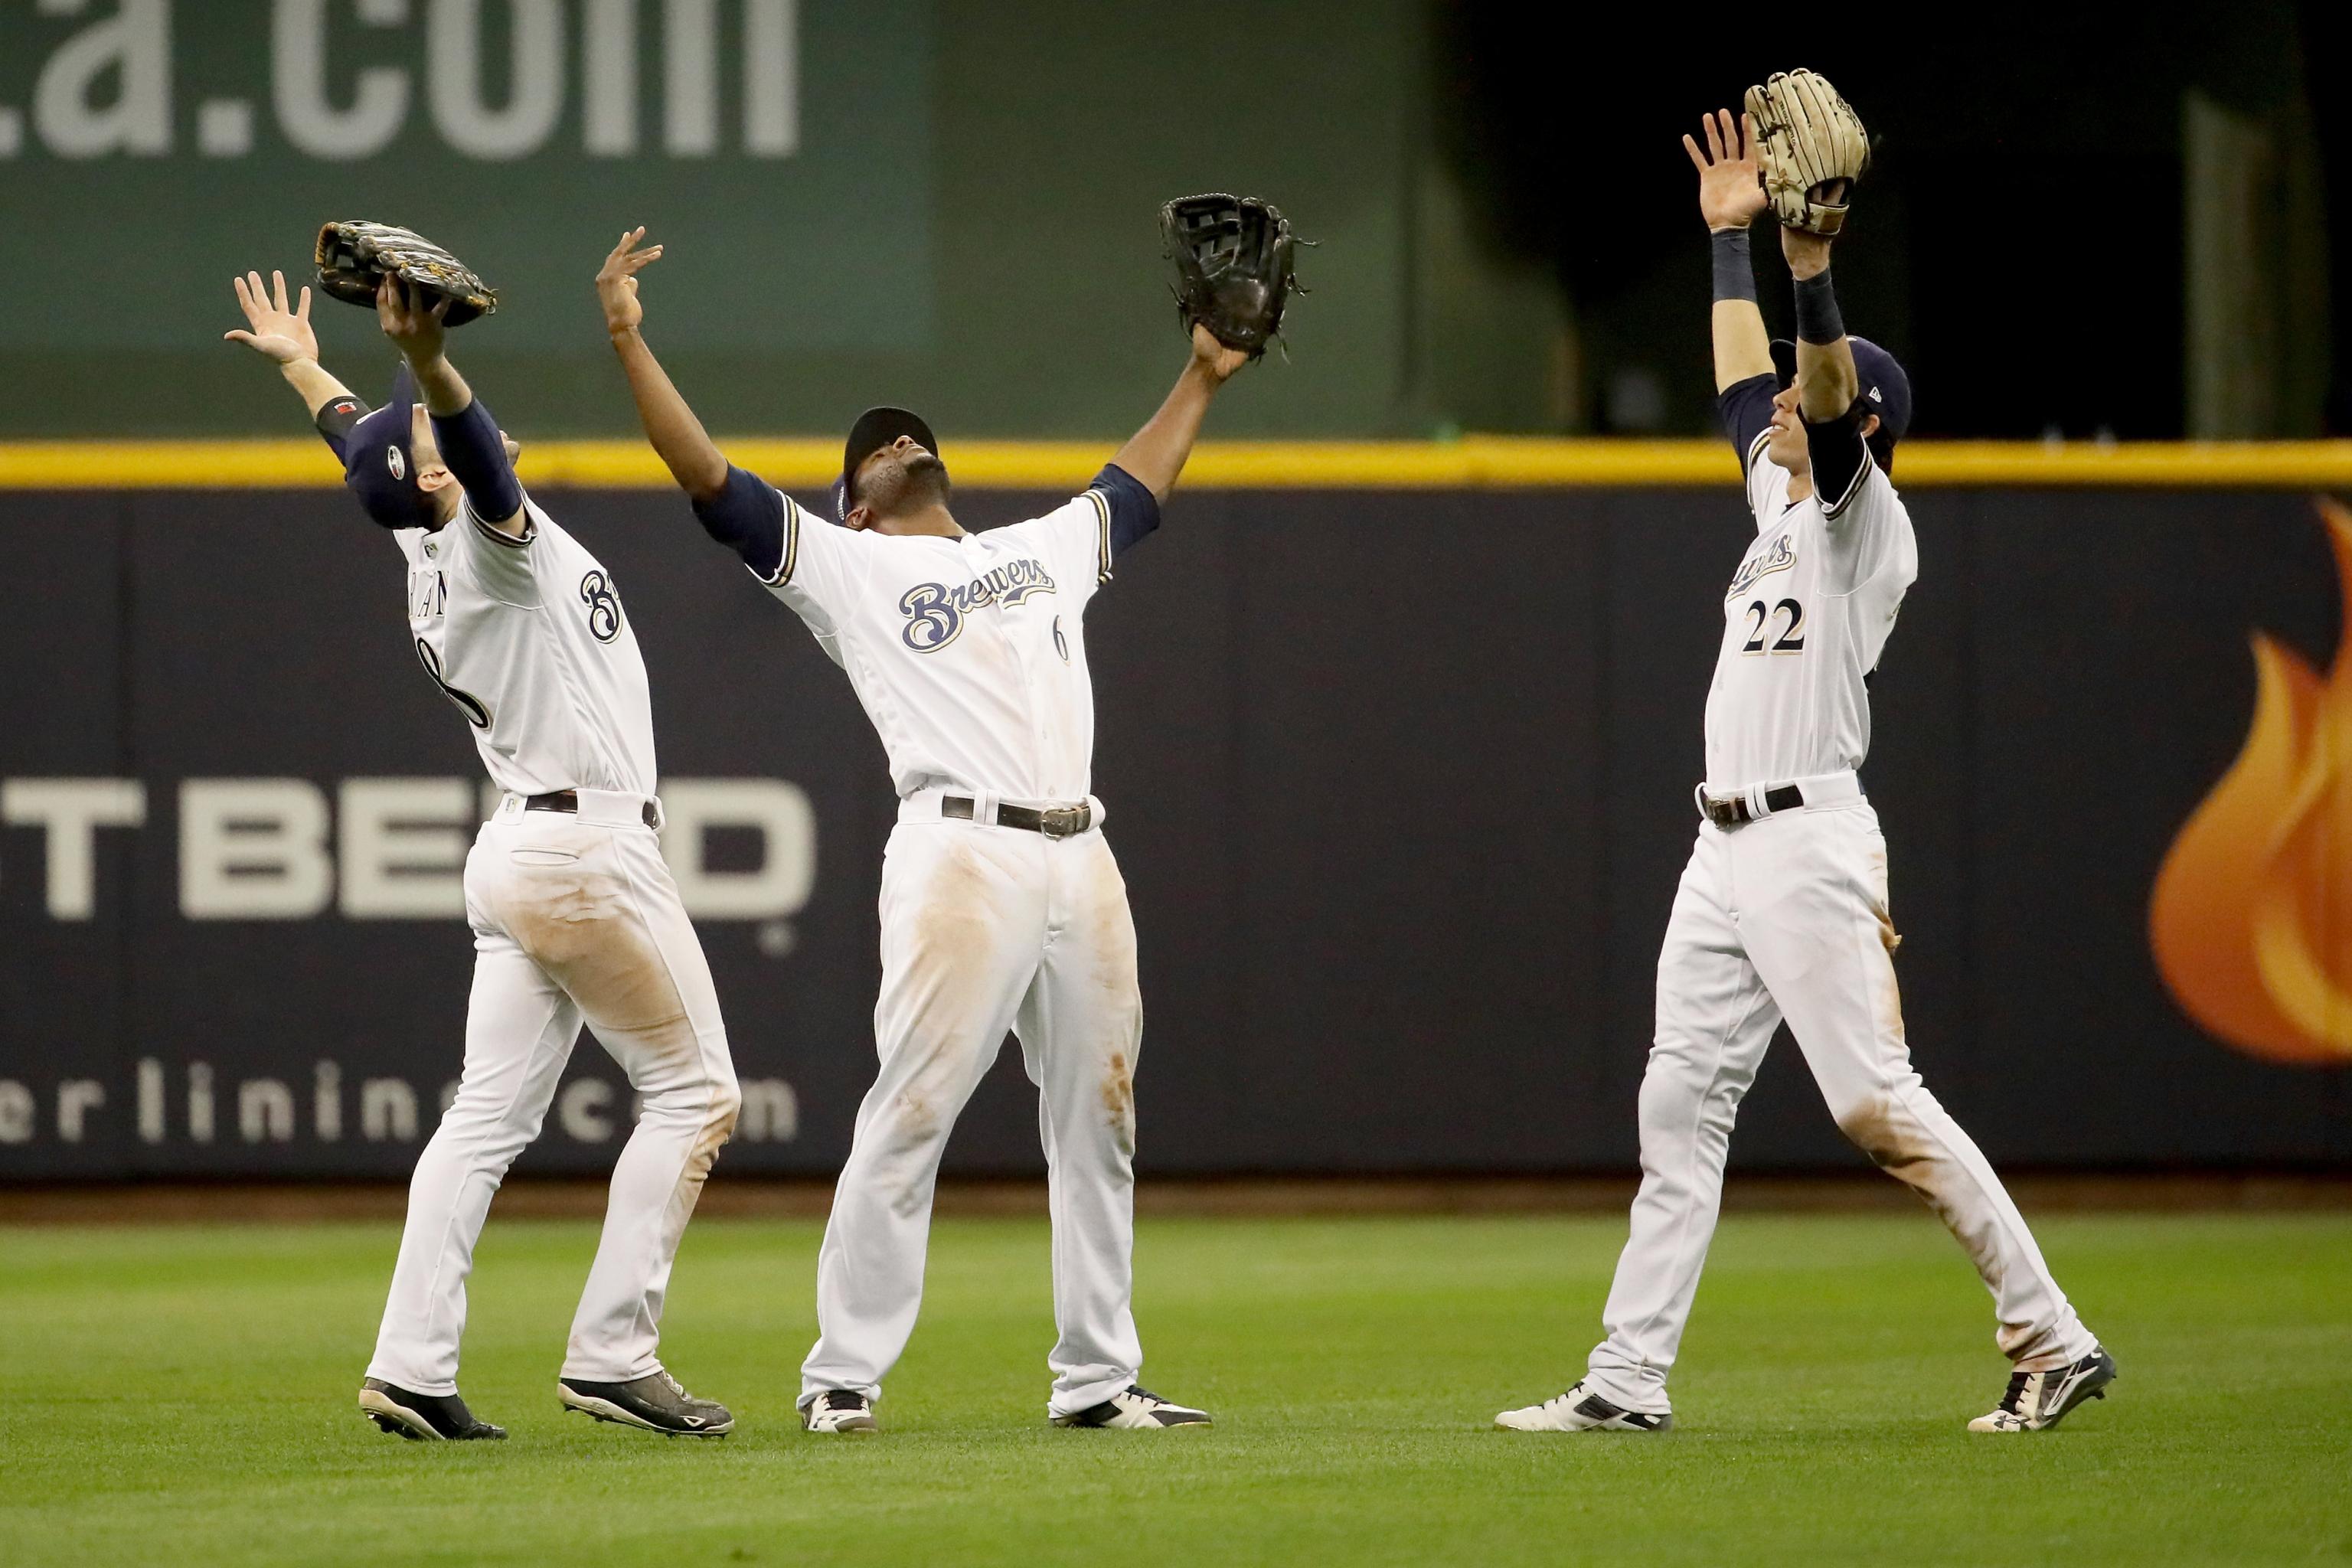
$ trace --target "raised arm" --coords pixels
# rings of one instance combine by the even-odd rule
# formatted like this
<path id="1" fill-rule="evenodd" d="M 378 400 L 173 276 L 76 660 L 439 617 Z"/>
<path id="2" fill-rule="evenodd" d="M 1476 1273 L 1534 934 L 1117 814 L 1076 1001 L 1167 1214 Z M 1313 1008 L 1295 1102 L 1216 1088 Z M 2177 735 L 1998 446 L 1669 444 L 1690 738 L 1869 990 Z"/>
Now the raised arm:
<path id="1" fill-rule="evenodd" d="M 644 341 L 637 273 L 663 255 L 662 246 L 637 247 L 646 232 L 642 226 L 624 233 L 596 274 L 595 285 L 611 342 L 620 360 L 647 438 L 692 503 L 698 520 L 714 540 L 734 550 L 758 578 L 772 584 L 785 576 L 788 503 L 778 489 L 728 462 Z"/>
<path id="2" fill-rule="evenodd" d="M 1786 227 L 1782 231 L 1782 247 L 1794 281 L 1797 309 L 1796 354 L 1800 413 L 1809 423 L 1822 424 L 1843 417 L 1853 405 L 1859 389 L 1859 376 L 1830 278 L 1831 238 Z"/>
<path id="3" fill-rule="evenodd" d="M 474 514 L 490 528 L 520 539 L 529 533 L 521 490 L 502 431 L 446 357 L 445 319 L 449 302 L 445 297 L 428 305 L 426 291 L 409 288 L 397 276 L 387 274 L 380 283 L 375 303 L 380 327 L 408 362 L 432 426 L 439 459 L 459 484 Z"/>
<path id="4" fill-rule="evenodd" d="M 1112 462 L 1151 491 L 1154 500 L 1163 500 L 1172 489 L 1190 455 L 1210 404 L 1219 389 L 1247 361 L 1246 352 L 1225 347 L 1202 324 L 1192 328 L 1192 357 L 1158 412 L 1120 448 Z"/>
<path id="5" fill-rule="evenodd" d="M 1759 180 L 1752 119 L 1722 109 L 1703 121 L 1706 148 L 1686 134 L 1682 142 L 1699 175 L 1699 205 L 1709 231 L 1713 253 L 1714 295 L 1711 321 L 1716 383 L 1719 393 L 1756 376 L 1772 373 L 1769 336 L 1758 303 L 1749 249 L 1749 226 L 1769 204 Z"/>
<path id="6" fill-rule="evenodd" d="M 623 365 L 645 433 L 681 489 L 697 503 L 711 501 L 728 488 L 730 465 L 646 343 L 641 331 L 643 314 L 636 273 L 662 255 L 661 245 L 635 248 L 646 231 L 641 226 L 624 234 L 597 273 L 595 282 L 610 340 Z"/>
<path id="7" fill-rule="evenodd" d="M 272 271 L 271 288 L 267 289 L 257 270 L 233 279 L 233 287 L 249 328 L 231 330 L 224 334 L 224 341 L 241 342 L 277 363 L 285 380 L 300 395 L 314 424 L 327 406 L 341 399 L 358 405 L 347 387 L 320 365 L 318 342 L 309 321 L 311 295 L 309 287 L 300 288 L 298 304 L 289 305 L 287 283 L 282 271 Z"/>

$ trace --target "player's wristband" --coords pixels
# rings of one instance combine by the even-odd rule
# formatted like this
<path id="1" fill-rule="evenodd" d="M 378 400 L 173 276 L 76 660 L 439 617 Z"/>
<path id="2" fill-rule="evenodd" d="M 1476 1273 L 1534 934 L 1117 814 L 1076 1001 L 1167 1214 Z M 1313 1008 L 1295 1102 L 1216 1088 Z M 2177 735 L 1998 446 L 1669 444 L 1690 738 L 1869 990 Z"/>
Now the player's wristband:
<path id="1" fill-rule="evenodd" d="M 1745 227 L 1710 230 L 1713 276 L 1713 297 L 1715 300 L 1739 300 L 1753 303 L 1758 301 L 1749 247 L 1749 231 Z"/>
<path id="2" fill-rule="evenodd" d="M 1819 345 L 1830 345 L 1847 336 L 1832 284 L 1831 270 L 1826 268 L 1811 278 L 1799 279 L 1794 284 L 1797 334 L 1800 341 Z"/>
<path id="3" fill-rule="evenodd" d="M 361 420 L 371 411 L 365 403 L 346 392 L 332 398 L 320 407 L 315 417 L 316 428 L 339 459 L 343 459 L 350 437 Z"/>

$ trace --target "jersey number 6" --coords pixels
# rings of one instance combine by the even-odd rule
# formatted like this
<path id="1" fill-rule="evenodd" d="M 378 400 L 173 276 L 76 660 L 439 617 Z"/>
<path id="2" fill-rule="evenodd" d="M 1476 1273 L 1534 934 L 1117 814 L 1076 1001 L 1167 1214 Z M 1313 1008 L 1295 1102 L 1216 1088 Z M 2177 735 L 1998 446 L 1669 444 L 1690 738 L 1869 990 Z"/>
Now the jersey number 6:
<path id="1" fill-rule="evenodd" d="M 1769 609 L 1763 601 L 1753 601 L 1746 609 L 1751 618 L 1749 639 L 1741 646 L 1744 653 L 1767 652 L 1767 623 L 1776 616 L 1783 617 L 1778 637 L 1769 644 L 1769 651 L 1775 653 L 1795 653 L 1803 651 L 1804 643 L 1801 636 L 1804 616 L 1803 607 L 1794 599 L 1783 599 Z"/>

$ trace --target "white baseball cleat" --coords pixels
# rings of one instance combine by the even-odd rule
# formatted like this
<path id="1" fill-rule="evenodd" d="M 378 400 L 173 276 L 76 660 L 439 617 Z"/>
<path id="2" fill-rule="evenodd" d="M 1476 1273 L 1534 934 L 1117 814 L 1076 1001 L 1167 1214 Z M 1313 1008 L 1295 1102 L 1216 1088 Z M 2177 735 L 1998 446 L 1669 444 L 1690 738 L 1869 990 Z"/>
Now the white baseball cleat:
<path id="1" fill-rule="evenodd" d="M 2118 1375 L 2115 1360 L 2102 1347 L 2095 1346 L 2091 1354 L 2065 1367 L 2043 1372 L 2016 1372 L 2011 1374 L 2007 1389 L 1994 1410 L 1969 1422 L 1968 1430 L 1979 1433 L 2009 1433 L 2047 1430 L 2088 1399 L 2104 1399 L 2105 1387 Z"/>
<path id="2" fill-rule="evenodd" d="M 834 1435 L 847 1434 L 871 1434 L 879 1430 L 868 1397 L 850 1390 L 826 1390 L 800 1411 L 803 1427 L 811 1433 Z"/>
<path id="3" fill-rule="evenodd" d="M 1052 1417 L 1053 1425 L 1064 1427 L 1129 1429 L 1157 1429 L 1172 1426 L 1211 1425 L 1213 1420 L 1207 1413 L 1167 1401 L 1135 1384 L 1108 1399 L 1079 1412 Z"/>
<path id="4" fill-rule="evenodd" d="M 1495 1417 L 1495 1426 L 1502 1429 L 1533 1432 L 1612 1431 L 1653 1434 L 1671 1429 L 1672 1415 L 1643 1413 L 1624 1409 L 1588 1391 L 1580 1382 L 1563 1394 L 1539 1405 L 1504 1412 Z"/>

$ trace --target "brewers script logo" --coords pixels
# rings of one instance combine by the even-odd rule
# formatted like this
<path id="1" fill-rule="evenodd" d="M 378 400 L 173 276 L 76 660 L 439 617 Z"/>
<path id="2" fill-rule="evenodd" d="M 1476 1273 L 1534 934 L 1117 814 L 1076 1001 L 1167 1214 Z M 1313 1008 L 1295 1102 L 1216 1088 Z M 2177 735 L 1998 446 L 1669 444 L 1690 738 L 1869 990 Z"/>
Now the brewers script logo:
<path id="1" fill-rule="evenodd" d="M 1796 563 L 1796 552 L 1790 531 L 1784 531 L 1767 545 L 1759 547 L 1743 562 L 1727 591 L 1727 598 L 1734 598 L 1761 577 L 1789 569 Z"/>
<path id="2" fill-rule="evenodd" d="M 897 607 L 908 619 L 901 637 L 907 646 L 918 652 L 932 652 L 950 644 L 959 634 L 968 612 L 992 604 L 1017 605 L 1037 593 L 1056 593 L 1055 584 L 1039 561 L 1016 557 L 968 584 L 953 587 L 939 583 L 925 583 L 907 590 Z"/>
<path id="3" fill-rule="evenodd" d="M 2324 499 L 2318 504 L 2333 546 L 2347 611 L 2336 653 L 2325 677 L 2272 637 L 2252 636 L 2258 694 L 2251 731 L 2239 756 L 2180 831 L 2159 870 L 2151 899 L 2150 936 L 2159 970 L 2180 1006 L 2208 1031 L 2247 1054 L 2286 1064 L 2352 1064 L 2352 510 Z"/>

